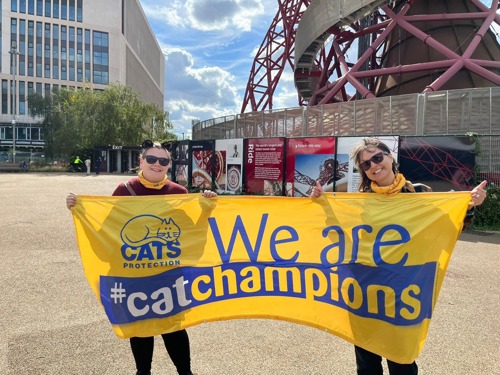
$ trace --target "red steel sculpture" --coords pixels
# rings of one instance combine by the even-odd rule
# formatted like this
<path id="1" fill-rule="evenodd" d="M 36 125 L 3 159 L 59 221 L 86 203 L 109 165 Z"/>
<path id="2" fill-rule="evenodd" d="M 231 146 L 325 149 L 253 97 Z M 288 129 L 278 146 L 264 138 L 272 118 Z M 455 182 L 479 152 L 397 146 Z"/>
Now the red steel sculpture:
<path id="1" fill-rule="evenodd" d="M 298 104 L 312 106 L 323 104 L 367 98 L 466 88 L 500 86 L 500 48 L 498 32 L 500 28 L 499 0 L 491 0 L 484 3 L 479 0 L 402 0 L 396 1 L 370 0 L 278 0 L 279 6 L 277 14 L 257 53 L 250 74 L 241 112 L 273 109 L 273 95 L 283 71 L 288 66 L 292 67 L 298 95 Z"/>

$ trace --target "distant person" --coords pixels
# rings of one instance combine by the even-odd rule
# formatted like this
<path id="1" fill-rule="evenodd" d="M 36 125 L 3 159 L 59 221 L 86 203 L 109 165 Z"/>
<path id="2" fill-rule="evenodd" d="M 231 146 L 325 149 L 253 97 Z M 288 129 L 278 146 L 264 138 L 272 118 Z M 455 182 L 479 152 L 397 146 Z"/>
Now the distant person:
<path id="1" fill-rule="evenodd" d="M 74 167 L 75 171 L 82 171 L 83 169 L 83 161 L 78 157 L 80 156 L 76 156 L 76 157 L 73 162 Z"/>
<path id="2" fill-rule="evenodd" d="M 381 194 L 390 196 L 402 193 L 430 192 L 431 188 L 426 185 L 407 181 L 398 169 L 398 165 L 393 156 L 389 147 L 384 143 L 375 138 L 364 138 L 361 143 L 354 148 L 351 155 L 361 176 L 358 189 L 360 192 Z M 357 370 L 357 375 L 383 375 L 382 357 L 363 348 L 355 346 L 355 351 Z M 482 204 L 486 196 L 485 186 L 488 181 L 484 181 L 471 191 L 471 198 L 464 221 L 464 229 L 472 223 L 475 207 Z M 402 364 L 387 360 L 388 367 L 390 375 L 418 375 L 418 368 L 416 362 L 408 364 Z M 321 185 L 318 181 L 310 196 L 317 199 L 324 193 Z"/>
<path id="3" fill-rule="evenodd" d="M 100 173 L 102 161 L 101 157 L 97 157 L 96 161 L 95 162 L 95 171 L 96 175 L 99 175 Z"/>
<path id="4" fill-rule="evenodd" d="M 166 175 L 171 162 L 170 152 L 158 142 L 147 140 L 143 142 L 139 165 L 140 171 L 137 177 L 133 178 L 126 183 L 121 183 L 113 192 L 112 196 L 130 196 L 184 194 L 188 193 L 186 188 L 167 179 Z M 161 335 L 168 353 L 177 370 L 179 375 L 193 375 L 191 371 L 190 342 L 187 332 L 185 329 Z M 131 349 L 136 363 L 137 375 L 150 375 L 153 357 L 154 337 L 131 337 L 130 341 Z M 66 199 L 67 208 L 71 210 L 76 205 L 76 196 L 70 192 Z M 206 198 L 215 198 L 217 194 L 209 190 L 203 190 L 201 195 Z"/>
<path id="5" fill-rule="evenodd" d="M 28 166 L 25 160 L 23 160 L 21 164 L 21 167 L 24 172 L 27 172 L 28 170 Z"/>
<path id="6" fill-rule="evenodd" d="M 90 158 L 87 158 L 85 161 L 86 170 L 88 177 L 91 173 L 91 162 Z"/>

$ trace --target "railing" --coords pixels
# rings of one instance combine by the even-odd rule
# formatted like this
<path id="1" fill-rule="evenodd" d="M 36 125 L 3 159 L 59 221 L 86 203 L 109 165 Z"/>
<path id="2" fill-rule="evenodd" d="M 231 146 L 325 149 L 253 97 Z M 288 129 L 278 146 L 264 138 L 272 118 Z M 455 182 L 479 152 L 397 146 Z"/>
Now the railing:
<path id="1" fill-rule="evenodd" d="M 480 141 L 481 152 L 478 158 L 478 164 L 481 171 L 500 175 L 500 103 L 500 87 L 444 91 L 422 94 L 413 94 L 329 104 L 320 106 L 291 108 L 247 113 L 222 117 L 199 122 L 193 125 L 193 140 L 214 139 L 326 136 L 404 135 L 462 135 L 468 133 L 475 133 L 481 136 Z"/>

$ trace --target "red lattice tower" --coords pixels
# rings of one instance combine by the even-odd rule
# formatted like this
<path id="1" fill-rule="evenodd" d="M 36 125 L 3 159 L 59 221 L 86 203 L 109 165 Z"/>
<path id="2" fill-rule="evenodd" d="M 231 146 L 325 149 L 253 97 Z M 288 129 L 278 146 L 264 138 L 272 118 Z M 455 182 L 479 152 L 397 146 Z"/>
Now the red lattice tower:
<path id="1" fill-rule="evenodd" d="M 332 0 L 317 0 L 309 1 L 289 0 L 279 2 L 279 10 L 255 58 L 242 107 L 242 114 L 246 110 L 256 111 L 272 109 L 272 96 L 287 62 L 294 65 L 295 85 L 299 95 L 299 105 L 315 105 L 373 97 L 477 87 L 500 86 L 500 47 L 497 36 L 490 26 L 500 26 L 499 0 L 492 0 L 489 8 L 479 0 L 450 1 L 446 0 L 353 1 L 349 3 Z M 332 18 L 325 21 L 326 12 Z M 316 21 L 321 18 L 322 23 Z"/>
<path id="2" fill-rule="evenodd" d="M 287 65 L 293 68 L 293 56 L 295 36 L 295 30 L 300 20 L 302 14 L 309 4 L 311 0 L 278 0 L 278 11 L 255 56 L 248 82 L 242 106 L 241 113 L 243 113 L 247 110 L 254 111 L 269 109 L 273 109 L 273 95 L 281 77 L 283 71 Z"/>

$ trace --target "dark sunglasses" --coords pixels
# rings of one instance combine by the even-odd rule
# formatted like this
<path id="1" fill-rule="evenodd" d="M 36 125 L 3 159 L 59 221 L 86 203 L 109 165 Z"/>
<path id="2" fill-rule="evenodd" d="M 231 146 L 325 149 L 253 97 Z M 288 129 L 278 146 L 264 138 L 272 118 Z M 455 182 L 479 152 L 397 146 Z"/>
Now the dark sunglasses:
<path id="1" fill-rule="evenodd" d="M 359 168 L 364 172 L 365 172 L 371 168 L 371 163 L 380 164 L 383 160 L 385 155 L 389 155 L 389 153 L 385 152 L 379 152 L 371 157 L 369 160 L 366 160 L 359 164 Z"/>
<path id="2" fill-rule="evenodd" d="M 142 144 L 141 146 L 143 150 L 146 150 L 150 148 L 154 147 L 154 142 L 150 140 L 145 140 Z M 166 150 L 169 151 L 171 150 L 172 146 L 172 142 L 168 141 L 161 143 L 161 147 Z"/>
<path id="3" fill-rule="evenodd" d="M 147 155 L 146 157 L 145 155 L 145 159 L 148 164 L 154 164 L 158 161 L 161 166 L 167 166 L 170 162 L 170 158 L 156 157 L 151 155 Z"/>

